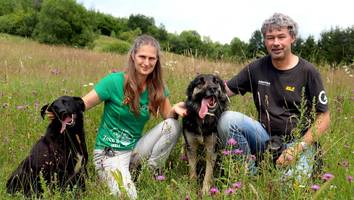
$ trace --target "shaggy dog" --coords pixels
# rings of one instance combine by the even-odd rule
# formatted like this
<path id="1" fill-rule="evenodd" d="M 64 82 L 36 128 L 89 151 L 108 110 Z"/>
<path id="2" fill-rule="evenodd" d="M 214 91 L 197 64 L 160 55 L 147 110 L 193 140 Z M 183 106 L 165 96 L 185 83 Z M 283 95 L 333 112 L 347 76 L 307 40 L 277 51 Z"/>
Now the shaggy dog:
<path id="1" fill-rule="evenodd" d="M 26 196 L 39 195 L 43 192 L 41 177 L 42 176 L 45 184 L 51 188 L 56 185 L 62 191 L 68 187 L 72 189 L 76 184 L 80 189 L 85 189 L 85 180 L 84 178 L 87 174 L 86 165 L 88 156 L 83 125 L 83 112 L 85 108 L 83 100 L 77 97 L 62 96 L 54 101 L 50 106 L 46 105 L 42 107 L 41 112 L 43 119 L 46 111 L 54 113 L 55 117 L 51 122 L 47 128 L 45 135 L 40 138 L 32 148 L 29 156 L 24 159 L 12 174 L 8 180 L 6 185 L 8 193 L 13 194 L 17 192 L 23 192 Z"/>
<path id="2" fill-rule="evenodd" d="M 209 74 L 199 74 L 189 85 L 187 91 L 187 96 L 186 105 L 188 114 L 183 119 L 183 132 L 187 148 L 187 154 L 189 165 L 190 179 L 197 179 L 197 152 L 199 144 L 204 146 L 206 165 L 202 191 L 203 195 L 207 194 L 213 182 L 213 168 L 214 168 L 217 156 L 217 146 L 218 140 L 217 127 L 217 123 L 220 116 L 227 108 L 228 103 L 228 99 L 223 81 L 218 76 Z"/>

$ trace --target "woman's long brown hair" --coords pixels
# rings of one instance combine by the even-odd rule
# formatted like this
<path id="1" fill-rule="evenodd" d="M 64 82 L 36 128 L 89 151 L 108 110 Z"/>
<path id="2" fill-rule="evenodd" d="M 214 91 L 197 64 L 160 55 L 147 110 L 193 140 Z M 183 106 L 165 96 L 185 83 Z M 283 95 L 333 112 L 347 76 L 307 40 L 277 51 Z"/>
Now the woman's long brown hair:
<path id="1" fill-rule="evenodd" d="M 138 80 L 134 62 L 133 58 L 141 46 L 146 45 L 150 45 L 156 48 L 157 56 L 157 61 L 154 69 L 152 73 L 148 75 L 146 82 L 146 86 L 148 90 L 149 98 L 149 112 L 155 116 L 157 116 L 159 111 L 159 107 L 165 99 L 164 92 L 164 86 L 162 78 L 162 71 L 160 59 L 160 46 L 157 40 L 150 36 L 146 35 L 142 35 L 135 39 L 134 43 L 129 53 L 128 64 L 126 71 L 127 76 L 125 77 L 124 88 L 124 92 L 125 96 L 124 103 L 129 105 L 131 109 L 135 115 L 139 116 L 140 110 L 140 95 L 142 92 L 142 88 L 138 85 L 137 80 Z"/>

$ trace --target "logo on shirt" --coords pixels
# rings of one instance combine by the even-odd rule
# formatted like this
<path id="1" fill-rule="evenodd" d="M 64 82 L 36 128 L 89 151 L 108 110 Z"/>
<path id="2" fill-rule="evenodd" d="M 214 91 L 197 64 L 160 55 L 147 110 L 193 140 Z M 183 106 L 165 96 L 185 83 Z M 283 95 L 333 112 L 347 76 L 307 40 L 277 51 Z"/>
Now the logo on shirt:
<path id="1" fill-rule="evenodd" d="M 322 90 L 319 94 L 318 98 L 320 103 L 326 105 L 328 103 L 328 99 L 324 90 Z"/>
<path id="2" fill-rule="evenodd" d="M 294 92 L 295 91 L 295 87 L 293 86 L 286 86 L 285 89 L 287 91 Z"/>
<path id="3" fill-rule="evenodd" d="M 270 86 L 270 82 L 266 81 L 258 80 L 258 85 L 261 85 L 269 87 Z"/>

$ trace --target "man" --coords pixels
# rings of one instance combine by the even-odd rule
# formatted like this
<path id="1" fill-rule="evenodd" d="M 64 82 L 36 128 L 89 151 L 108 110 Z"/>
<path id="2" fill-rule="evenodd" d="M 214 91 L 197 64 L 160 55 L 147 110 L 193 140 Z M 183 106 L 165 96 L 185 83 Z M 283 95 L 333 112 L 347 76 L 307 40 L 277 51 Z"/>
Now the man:
<path id="1" fill-rule="evenodd" d="M 266 142 L 273 136 L 280 136 L 284 141 L 286 148 L 276 160 L 276 164 L 281 167 L 291 166 L 292 165 L 305 176 L 310 176 L 314 157 L 316 150 L 314 144 L 322 134 L 326 131 L 329 126 L 330 119 L 327 102 L 328 102 L 319 72 L 316 69 L 312 64 L 292 53 L 291 45 L 295 42 L 298 31 L 297 24 L 287 15 L 276 13 L 264 22 L 261 29 L 264 39 L 264 44 L 269 54 L 249 64 L 230 80 L 225 83 L 229 97 L 236 94 L 244 95 L 247 91 L 253 93 L 253 99 L 258 112 L 258 121 L 254 120 L 247 116 L 241 113 L 228 111 L 224 113 L 219 121 L 218 128 L 219 133 L 224 140 L 233 137 L 238 143 L 240 148 L 247 155 L 251 154 L 256 155 L 264 151 Z M 289 171 L 287 173 L 293 174 L 293 172 Z"/>

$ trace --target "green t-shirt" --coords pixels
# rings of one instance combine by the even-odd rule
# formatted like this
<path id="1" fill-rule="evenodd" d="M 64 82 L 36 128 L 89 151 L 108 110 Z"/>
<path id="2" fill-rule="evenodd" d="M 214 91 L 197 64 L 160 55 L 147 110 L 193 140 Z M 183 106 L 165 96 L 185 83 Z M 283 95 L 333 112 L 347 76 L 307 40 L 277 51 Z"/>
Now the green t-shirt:
<path id="1" fill-rule="evenodd" d="M 133 149 L 140 138 L 144 127 L 150 116 L 148 108 L 149 101 L 148 96 L 148 90 L 146 89 L 140 96 L 140 115 L 136 116 L 130 109 L 129 105 L 123 104 L 124 98 L 124 72 L 119 72 L 117 73 L 112 73 L 103 78 L 94 88 L 98 95 L 101 101 L 104 101 L 104 110 L 97 136 L 95 148 L 98 149 L 103 149 L 106 147 L 110 147 L 114 150 L 129 150 Z M 168 91 L 165 89 L 165 95 L 168 96 Z"/>

